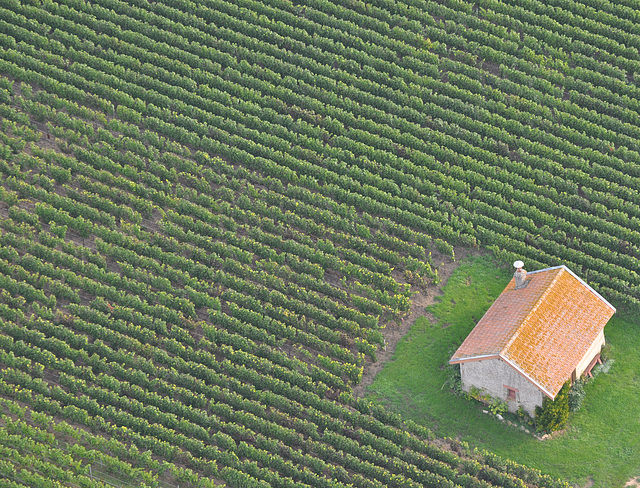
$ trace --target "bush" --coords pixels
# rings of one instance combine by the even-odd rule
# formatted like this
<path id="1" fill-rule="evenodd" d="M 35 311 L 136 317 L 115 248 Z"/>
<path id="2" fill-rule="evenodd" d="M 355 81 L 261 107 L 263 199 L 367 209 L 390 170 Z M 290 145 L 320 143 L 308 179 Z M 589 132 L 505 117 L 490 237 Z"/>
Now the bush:
<path id="1" fill-rule="evenodd" d="M 614 362 L 614 360 L 613 359 L 609 359 L 607 360 L 601 364 L 597 364 L 592 370 L 592 376 L 594 377 L 601 373 L 608 373 L 610 369 Z"/>
<path id="2" fill-rule="evenodd" d="M 501 400 L 493 397 L 488 405 L 488 410 L 494 415 L 501 415 L 505 414 L 508 410 L 508 404 Z"/>
<path id="3" fill-rule="evenodd" d="M 606 343 L 602 348 L 601 351 L 600 356 L 601 354 L 601 360 L 603 363 L 610 359 L 611 359 L 612 355 L 611 354 L 611 348 L 610 344 Z"/>
<path id="4" fill-rule="evenodd" d="M 447 377 L 446 384 L 452 389 L 455 394 L 463 394 L 460 368 L 460 364 L 448 364 L 447 362 L 446 369 Z"/>
<path id="5" fill-rule="evenodd" d="M 547 397 L 544 398 L 542 406 L 536 407 L 535 419 L 537 430 L 543 432 L 553 432 L 561 429 L 565 427 L 568 419 L 569 411 L 569 398 L 570 382 L 568 381 L 563 386 L 556 396 L 554 401 Z"/>
<path id="6" fill-rule="evenodd" d="M 568 402 L 570 411 L 575 412 L 580 409 L 585 396 L 584 384 L 582 380 L 579 380 L 574 383 L 569 391 L 568 396 Z"/>

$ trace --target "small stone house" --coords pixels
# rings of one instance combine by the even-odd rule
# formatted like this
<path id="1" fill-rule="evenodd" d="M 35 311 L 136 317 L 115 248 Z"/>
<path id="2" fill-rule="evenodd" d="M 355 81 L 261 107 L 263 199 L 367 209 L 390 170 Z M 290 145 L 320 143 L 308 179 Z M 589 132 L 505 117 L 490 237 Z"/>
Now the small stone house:
<path id="1" fill-rule="evenodd" d="M 594 365 L 600 361 L 600 350 L 605 343 L 604 327 L 616 310 L 612 305 L 564 265 L 526 273 L 522 268 L 523 262 L 517 261 L 514 277 L 450 359 L 450 364 L 460 364 L 463 391 L 469 391 L 473 386 L 496 398 L 506 401 L 510 411 L 516 411 L 520 406 L 533 417 L 536 406 L 541 406 L 544 396 L 554 399 L 566 380 L 575 380 L 585 374 L 589 374 Z"/>

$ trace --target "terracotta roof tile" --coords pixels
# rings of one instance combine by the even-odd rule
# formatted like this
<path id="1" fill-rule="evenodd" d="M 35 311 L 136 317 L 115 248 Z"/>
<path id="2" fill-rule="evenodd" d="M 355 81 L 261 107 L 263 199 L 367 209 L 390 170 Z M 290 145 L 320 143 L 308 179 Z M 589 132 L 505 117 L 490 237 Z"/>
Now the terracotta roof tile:
<path id="1" fill-rule="evenodd" d="M 489 356 L 499 356 L 515 365 L 526 376 L 554 398 L 615 311 L 615 308 L 565 266 L 561 266 L 528 273 L 526 287 L 515 291 L 515 279 L 511 281 L 451 358 L 451 362 L 463 362 Z"/>

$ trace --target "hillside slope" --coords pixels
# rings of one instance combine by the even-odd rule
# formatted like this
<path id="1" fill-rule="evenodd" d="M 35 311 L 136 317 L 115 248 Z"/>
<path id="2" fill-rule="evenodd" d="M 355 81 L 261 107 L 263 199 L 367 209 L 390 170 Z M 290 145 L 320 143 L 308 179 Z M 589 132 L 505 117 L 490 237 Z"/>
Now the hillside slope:
<path id="1" fill-rule="evenodd" d="M 637 9 L 602 2 L 599 11 L 582 3 L 522 1 L 517 7 L 490 0 L 475 3 L 322 1 L 164 1 L 5 1 L 0 8 L 0 172 L 0 330 L 1 395 L 116 438 L 197 473 L 194 485 L 220 479 L 232 486 L 523 486 L 564 486 L 539 473 L 456 445 L 457 455 L 431 444 L 427 430 L 353 397 L 351 391 L 385 339 L 379 328 L 402 318 L 410 308 L 412 292 L 439 280 L 438 267 L 454 258 L 453 245 L 488 246 L 505 259 L 522 258 L 533 267 L 565 263 L 614 302 L 636 304 L 640 296 L 638 268 L 639 131 Z"/>

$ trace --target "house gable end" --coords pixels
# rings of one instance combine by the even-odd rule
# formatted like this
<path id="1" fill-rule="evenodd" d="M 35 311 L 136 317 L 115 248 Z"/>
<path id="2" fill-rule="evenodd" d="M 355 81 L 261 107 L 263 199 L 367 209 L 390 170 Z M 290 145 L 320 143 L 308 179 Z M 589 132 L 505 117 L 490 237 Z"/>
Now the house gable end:
<path id="1" fill-rule="evenodd" d="M 469 393 L 474 387 L 494 398 L 507 402 L 510 410 L 515 412 L 521 405 L 529 414 L 534 415 L 536 406 L 541 405 L 544 393 L 528 378 L 506 361 L 498 357 L 488 359 L 461 363 L 461 375 L 463 390 Z M 516 391 L 515 399 L 510 400 L 510 393 Z"/>

